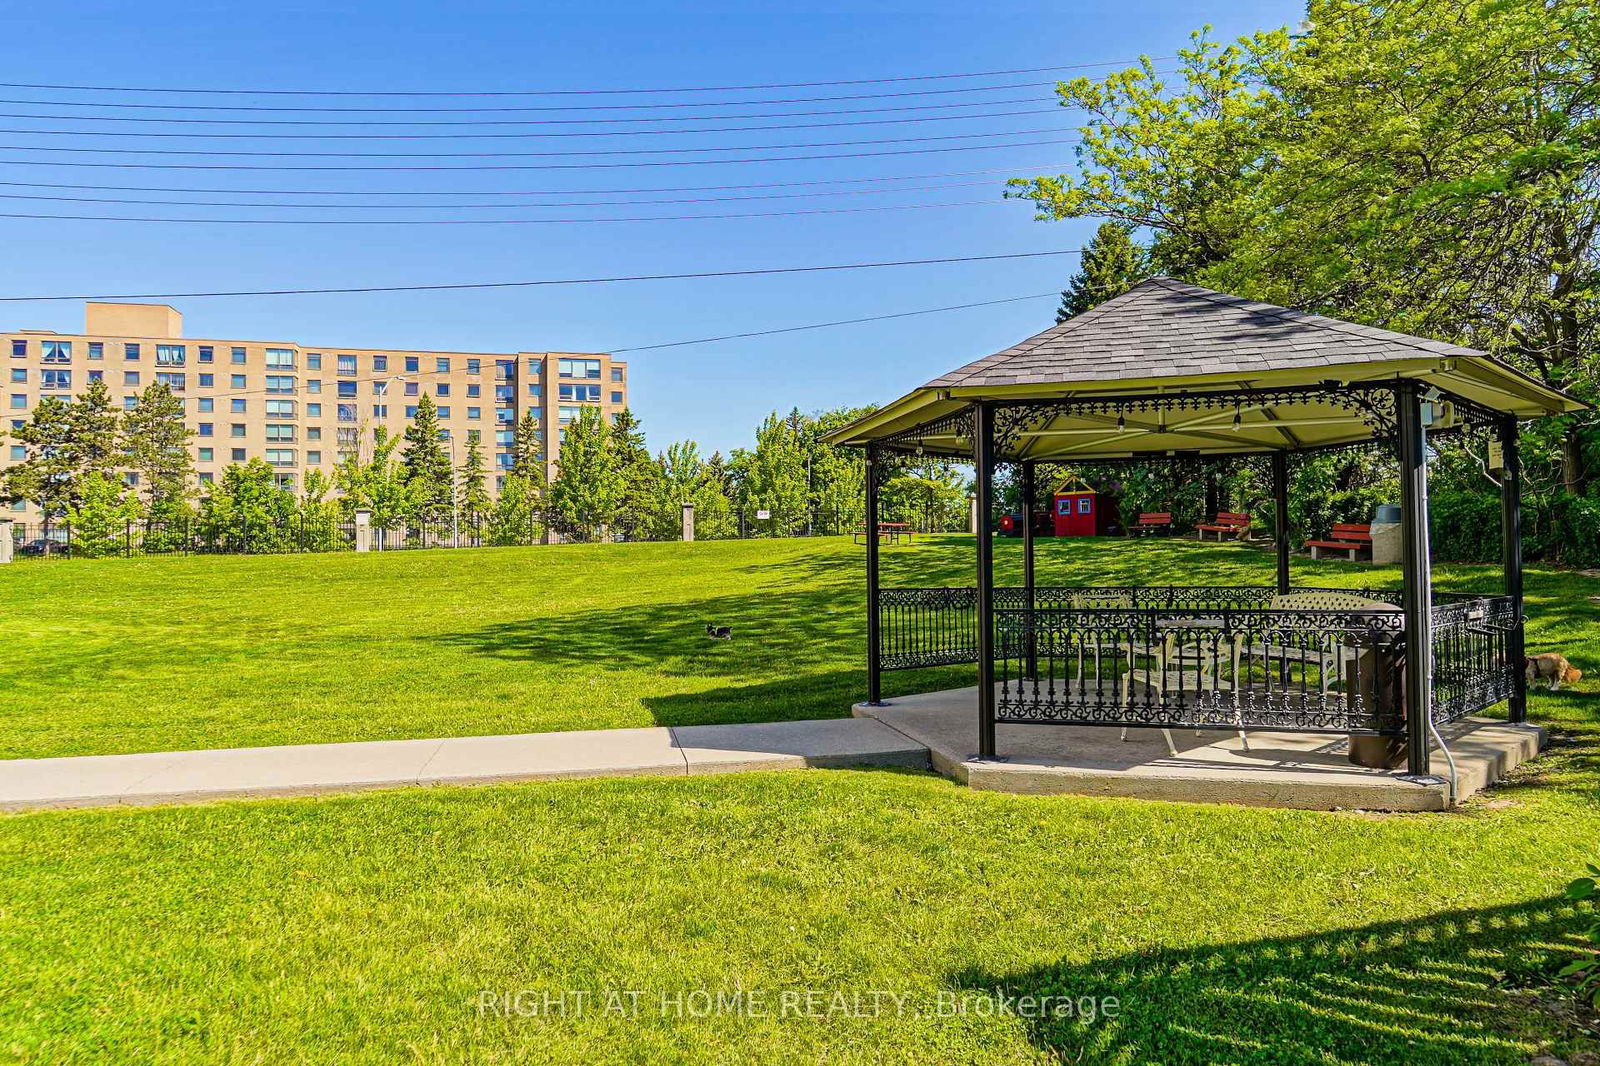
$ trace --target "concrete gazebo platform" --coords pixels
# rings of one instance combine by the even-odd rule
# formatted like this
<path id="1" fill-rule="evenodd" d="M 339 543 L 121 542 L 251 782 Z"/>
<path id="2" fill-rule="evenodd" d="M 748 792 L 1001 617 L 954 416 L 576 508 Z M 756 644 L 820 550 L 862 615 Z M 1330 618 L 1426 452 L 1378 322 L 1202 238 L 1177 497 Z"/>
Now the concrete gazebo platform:
<path id="1" fill-rule="evenodd" d="M 879 720 L 927 749 L 935 771 L 975 789 L 1038 795 L 1062 794 L 1318 810 L 1441 811 L 1500 780 L 1543 748 L 1546 734 L 1541 727 L 1470 716 L 1441 727 L 1457 766 L 1456 795 L 1447 779 L 1420 780 L 1405 774 L 1351 764 L 1345 739 L 1304 733 L 1251 731 L 1248 752 L 1234 734 L 1173 732 L 1180 753 L 1172 757 L 1159 736 L 1135 731 L 1122 741 L 1120 728 L 1084 726 L 1054 730 L 999 723 L 997 740 L 1008 754 L 1003 760 L 978 759 L 977 688 L 922 693 L 853 707 L 854 716 Z"/>

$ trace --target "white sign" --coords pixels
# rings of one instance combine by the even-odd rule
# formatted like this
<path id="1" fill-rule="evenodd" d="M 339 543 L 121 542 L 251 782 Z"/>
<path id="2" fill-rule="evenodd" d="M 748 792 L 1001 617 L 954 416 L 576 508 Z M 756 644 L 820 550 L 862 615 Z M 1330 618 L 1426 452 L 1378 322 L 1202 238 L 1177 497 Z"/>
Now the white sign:
<path id="1" fill-rule="evenodd" d="M 766 509 L 758 509 L 756 517 L 760 520 L 770 519 L 771 515 L 770 510 Z"/>

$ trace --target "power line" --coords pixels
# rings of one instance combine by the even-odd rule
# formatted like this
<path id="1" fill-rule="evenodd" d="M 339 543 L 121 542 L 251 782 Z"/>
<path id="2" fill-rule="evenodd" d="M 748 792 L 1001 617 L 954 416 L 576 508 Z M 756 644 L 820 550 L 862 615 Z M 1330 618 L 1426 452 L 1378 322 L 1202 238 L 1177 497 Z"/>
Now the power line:
<path id="1" fill-rule="evenodd" d="M 51 160 L 48 165 L 53 168 L 66 167 L 108 169 L 238 171 L 403 172 L 582 170 L 713 165 L 888 157 L 1079 143 L 1075 137 L 1043 140 L 852 153 L 830 153 L 786 156 L 658 161 L 567 163 L 555 164 L 475 164 L 459 166 L 423 165 L 337 165 L 231 164 L 168 164 Z M 41 166 L 41 160 L 19 159 L 0 159 L 0 165 Z M 0 146 L 0 150 L 44 151 L 26 146 Z M 52 149 L 56 151 L 86 151 L 82 150 Z"/>
<path id="2" fill-rule="evenodd" d="M 750 91 L 935 81 L 1045 73 L 1097 67 L 1136 65 L 1140 60 L 1117 60 L 990 71 L 893 76 L 880 78 L 716 86 L 637 88 L 470 91 L 409 91 L 307 90 L 81 85 L 0 82 L 0 87 L 60 91 L 163 93 L 167 94 L 368 97 L 476 97 L 620 95 Z M 1167 61 L 1178 57 L 1159 57 L 1158 61 Z"/>
<path id="3" fill-rule="evenodd" d="M 625 195 L 689 192 L 712 192 L 763 189 L 872 184 L 885 182 L 916 181 L 946 178 L 1060 169 L 1068 164 L 1053 163 L 1041 166 L 1010 168 L 995 168 L 926 174 L 847 178 L 827 178 L 796 181 L 724 185 L 667 187 L 533 190 L 473 190 L 474 196 Z M 328 196 L 448 196 L 460 194 L 461 190 L 308 190 L 125 186 L 0 181 L 0 187 L 235 195 Z"/>
<path id="4" fill-rule="evenodd" d="M 851 147 L 891 144 L 921 143 L 1066 132 L 1052 127 L 1035 129 L 827 142 L 795 142 L 774 144 L 634 149 L 586 149 L 527 152 L 402 152 L 294 151 L 253 151 L 198 149 L 124 148 L 92 148 L 25 145 L 0 145 L 0 150 L 82 154 L 151 155 L 173 155 L 221 157 L 320 158 L 539 158 L 585 156 L 617 156 L 681 154 L 733 151 L 793 150 L 827 147 Z"/>
<path id="5" fill-rule="evenodd" d="M 45 213 L 0 213 L 0 218 L 109 222 L 232 225 L 351 226 L 393 226 L 590 224 L 732 219 L 844 214 L 986 205 L 994 206 L 1012 202 L 1002 199 L 914 204 L 898 204 L 845 208 L 824 208 L 775 211 L 585 218 L 509 218 L 420 219 L 214 218 L 80 215 Z"/>
<path id="6" fill-rule="evenodd" d="M 282 133 L 166 132 L 107 130 L 0 129 L 0 134 L 51 136 L 228 140 L 375 140 L 504 139 L 653 136 L 892 125 L 977 120 L 1060 113 L 1059 107 L 977 114 L 926 116 L 812 123 L 785 123 L 745 126 L 696 127 L 655 130 L 498 132 L 494 133 L 326 133 L 316 132 Z M 37 116 L 3 116 L 30 118 Z"/>
<path id="7" fill-rule="evenodd" d="M 111 301 L 258 296 L 347 294 L 476 290 L 610 284 L 629 282 L 695 280 L 825 272 L 1029 259 L 1081 254 L 1082 248 L 1045 251 L 890 261 L 662 274 L 572 279 L 545 279 L 517 281 L 286 289 L 117 294 L 86 294 L 39 296 L 0 296 L 0 303 L 82 301 Z"/>
<path id="8" fill-rule="evenodd" d="M 926 309 L 810 324 L 665 343 L 609 349 L 608 354 L 621 354 L 760 337 L 848 325 L 876 322 L 958 310 L 1006 304 L 1047 297 L 1059 297 L 1059 291 L 1013 297 Z"/>

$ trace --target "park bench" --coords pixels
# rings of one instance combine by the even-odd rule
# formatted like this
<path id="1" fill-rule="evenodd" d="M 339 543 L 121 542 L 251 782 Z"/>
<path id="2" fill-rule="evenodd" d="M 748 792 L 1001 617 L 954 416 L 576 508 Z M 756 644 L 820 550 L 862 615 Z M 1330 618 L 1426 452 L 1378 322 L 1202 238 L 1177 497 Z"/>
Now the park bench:
<path id="1" fill-rule="evenodd" d="M 899 544 L 903 538 L 907 543 L 912 540 L 914 532 L 908 523 L 894 522 L 878 522 L 877 536 L 880 543 Z M 853 531 L 853 539 L 855 543 L 865 544 L 869 534 L 866 528 Z"/>
<path id="2" fill-rule="evenodd" d="M 1251 520 L 1247 514 L 1232 512 L 1218 512 L 1213 518 L 1212 522 L 1196 525 L 1198 539 L 1204 540 L 1207 532 L 1215 533 L 1219 542 L 1229 535 L 1242 539 L 1249 530 Z"/>
<path id="3" fill-rule="evenodd" d="M 1349 560 L 1356 561 L 1359 551 L 1372 549 L 1372 536 L 1369 526 L 1362 524 L 1335 524 L 1332 528 L 1330 540 L 1308 540 L 1305 545 L 1310 551 L 1313 559 L 1319 559 L 1324 551 L 1347 551 Z"/>
<path id="4" fill-rule="evenodd" d="M 1130 535 L 1148 535 L 1158 533 L 1170 533 L 1172 524 L 1172 516 L 1170 512 L 1152 512 L 1139 514 L 1137 520 L 1129 529 Z"/>

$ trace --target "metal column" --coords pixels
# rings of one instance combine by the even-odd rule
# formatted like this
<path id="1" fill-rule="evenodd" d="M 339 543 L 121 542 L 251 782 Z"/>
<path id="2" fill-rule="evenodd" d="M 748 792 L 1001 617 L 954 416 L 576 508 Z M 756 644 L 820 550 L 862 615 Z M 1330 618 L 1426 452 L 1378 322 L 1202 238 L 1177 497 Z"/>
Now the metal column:
<path id="1" fill-rule="evenodd" d="M 1425 429 L 1419 385 L 1413 381 L 1401 381 L 1394 386 L 1402 512 L 1402 561 L 1406 659 L 1404 688 L 1407 770 L 1412 776 L 1428 775 L 1431 713 L 1431 569 L 1429 541 Z"/>
<path id="2" fill-rule="evenodd" d="M 1033 627 L 1033 618 L 1035 579 L 1034 508 L 1036 496 L 1036 470 L 1034 461 L 1026 461 L 1021 464 L 1020 481 L 1023 557 L 1023 580 L 1025 603 L 1028 609 L 1028 633 L 1026 675 L 1031 678 L 1037 676 L 1036 661 L 1036 646 Z"/>
<path id="3" fill-rule="evenodd" d="M 973 455 L 976 472 L 975 480 L 977 589 L 976 594 L 976 610 L 978 673 L 979 759 L 993 759 L 996 755 L 995 726 L 995 687 L 993 593 L 993 558 L 992 521 L 994 445 L 994 411 L 988 402 L 978 400 L 973 407 Z"/>
<path id="4" fill-rule="evenodd" d="M 1521 477 L 1517 422 L 1513 416 L 1501 421 L 1499 433 L 1502 455 L 1501 486 L 1504 592 L 1512 601 L 1513 621 L 1507 644 L 1507 657 L 1514 673 L 1513 690 L 1508 709 L 1509 720 L 1516 723 L 1525 722 L 1527 718 L 1525 659 L 1523 570 L 1520 497 Z"/>
<path id="5" fill-rule="evenodd" d="M 1290 585 L 1289 561 L 1290 557 L 1287 456 L 1285 452 L 1277 451 L 1271 455 L 1271 470 L 1274 500 L 1274 527 L 1276 562 L 1276 581 L 1278 593 L 1288 593 Z"/>
<path id="6" fill-rule="evenodd" d="M 881 705 L 881 633 L 879 612 L 880 588 L 878 523 L 879 509 L 879 447 L 875 444 L 868 444 L 866 450 L 866 506 L 865 525 L 867 584 L 866 601 L 867 621 L 868 704 Z"/>

